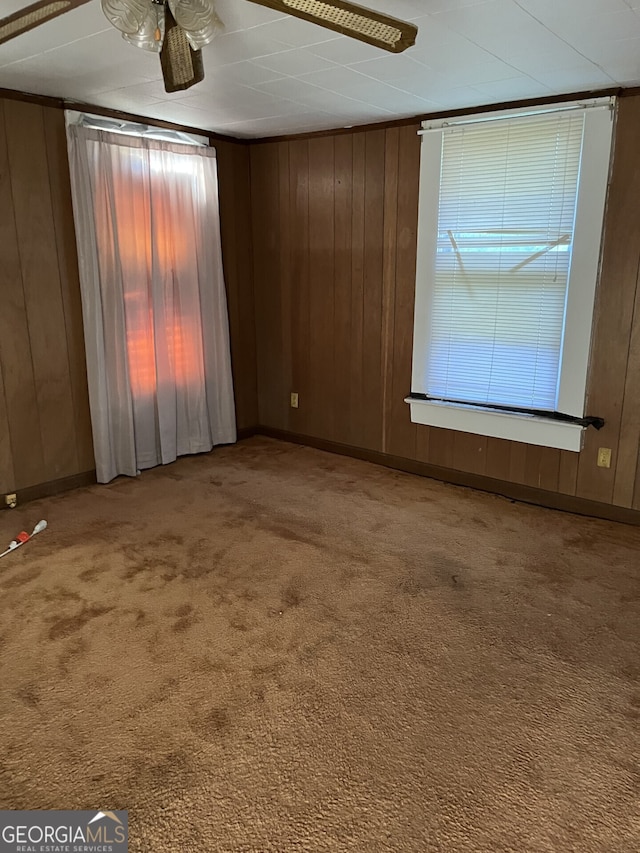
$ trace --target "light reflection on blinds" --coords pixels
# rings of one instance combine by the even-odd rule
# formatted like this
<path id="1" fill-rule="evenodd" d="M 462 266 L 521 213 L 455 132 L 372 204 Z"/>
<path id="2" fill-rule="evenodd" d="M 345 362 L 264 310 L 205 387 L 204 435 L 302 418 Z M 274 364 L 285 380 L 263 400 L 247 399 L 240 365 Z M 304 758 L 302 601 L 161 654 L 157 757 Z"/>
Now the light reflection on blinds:
<path id="1" fill-rule="evenodd" d="M 426 372 L 426 394 L 435 398 L 549 410 L 556 409 L 568 280 L 584 125 L 584 110 L 510 119 L 453 128 L 443 131 L 438 231 Z"/>

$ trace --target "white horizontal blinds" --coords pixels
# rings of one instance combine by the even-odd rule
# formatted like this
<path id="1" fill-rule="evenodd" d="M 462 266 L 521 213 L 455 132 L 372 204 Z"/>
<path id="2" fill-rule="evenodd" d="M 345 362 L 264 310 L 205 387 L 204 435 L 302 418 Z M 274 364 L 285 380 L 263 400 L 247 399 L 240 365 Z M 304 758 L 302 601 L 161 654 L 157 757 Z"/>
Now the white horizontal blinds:
<path id="1" fill-rule="evenodd" d="M 585 111 L 575 111 L 491 121 L 443 130 L 438 230 L 427 352 L 425 393 L 434 398 L 548 410 L 556 409 L 568 279 L 576 205 Z"/>

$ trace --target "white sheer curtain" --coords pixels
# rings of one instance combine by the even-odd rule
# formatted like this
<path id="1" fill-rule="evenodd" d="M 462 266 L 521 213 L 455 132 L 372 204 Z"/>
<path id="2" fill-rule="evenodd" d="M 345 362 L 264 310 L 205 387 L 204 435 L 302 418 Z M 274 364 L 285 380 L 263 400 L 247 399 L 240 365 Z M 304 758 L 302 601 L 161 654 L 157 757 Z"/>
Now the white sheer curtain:
<path id="1" fill-rule="evenodd" d="M 74 211 L 78 247 L 91 412 L 98 482 L 108 482 L 119 474 L 136 475 L 138 470 L 173 461 L 179 455 L 210 451 L 214 444 L 234 442 L 236 435 L 227 310 L 221 255 L 217 175 L 215 150 L 111 133 L 69 124 L 68 137 Z"/>

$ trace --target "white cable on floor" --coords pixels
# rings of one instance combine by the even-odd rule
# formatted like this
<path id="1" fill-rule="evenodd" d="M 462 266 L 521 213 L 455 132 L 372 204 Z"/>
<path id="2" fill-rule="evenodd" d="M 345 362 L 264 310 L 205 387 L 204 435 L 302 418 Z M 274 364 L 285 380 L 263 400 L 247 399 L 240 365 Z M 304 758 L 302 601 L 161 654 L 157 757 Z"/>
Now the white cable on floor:
<path id="1" fill-rule="evenodd" d="M 36 535 L 46 529 L 47 525 L 46 520 L 41 520 L 36 525 L 33 531 L 30 535 L 25 533 L 19 535 L 19 537 L 24 537 L 12 541 L 9 546 L 4 552 L 0 553 L 0 558 L 5 556 L 20 547 Z"/>

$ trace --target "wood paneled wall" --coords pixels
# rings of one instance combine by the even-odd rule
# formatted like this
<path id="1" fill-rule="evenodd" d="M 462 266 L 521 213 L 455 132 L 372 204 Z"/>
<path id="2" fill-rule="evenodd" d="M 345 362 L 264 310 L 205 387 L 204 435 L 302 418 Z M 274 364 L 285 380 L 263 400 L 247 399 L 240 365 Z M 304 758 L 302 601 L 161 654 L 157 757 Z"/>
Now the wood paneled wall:
<path id="1" fill-rule="evenodd" d="M 222 248 L 229 317 L 232 363 L 236 410 L 237 428 L 242 429 L 255 427 L 258 421 L 257 398 L 255 318 L 253 284 L 250 181 L 248 146 L 215 140 L 218 168 Z"/>
<path id="2" fill-rule="evenodd" d="M 9 98 L 0 100 L 0 495 L 26 490 L 35 495 L 43 485 L 63 480 L 75 482 L 81 474 L 94 471 L 94 462 L 87 389 L 82 316 L 63 109 Z M 227 285 L 238 427 L 253 427 L 257 421 L 256 367 L 251 250 L 251 227 L 248 147 L 243 144 L 217 141 L 223 257 Z"/>
<path id="3" fill-rule="evenodd" d="M 640 218 L 636 212 L 640 193 L 640 160 L 636 151 L 640 132 L 640 96 L 620 99 L 612 175 L 605 226 L 604 249 L 595 320 L 589 386 L 589 413 L 604 417 L 607 425 L 599 432 L 588 430 L 584 450 L 578 454 L 412 424 L 404 396 L 410 391 L 419 170 L 418 125 L 302 139 L 267 142 L 250 146 L 257 341 L 259 421 L 264 426 L 535 488 L 617 506 L 640 509 L 640 290 L 637 285 L 640 260 Z M 612 468 L 608 470 L 595 467 L 598 446 L 613 448 Z M 299 392 L 299 409 L 289 408 L 291 391 Z"/>
<path id="4" fill-rule="evenodd" d="M 78 270 L 65 137 L 63 110 L 12 100 L 0 100 L 0 387 L 0 495 L 67 478 L 94 469 L 94 464 L 88 404 Z"/>

